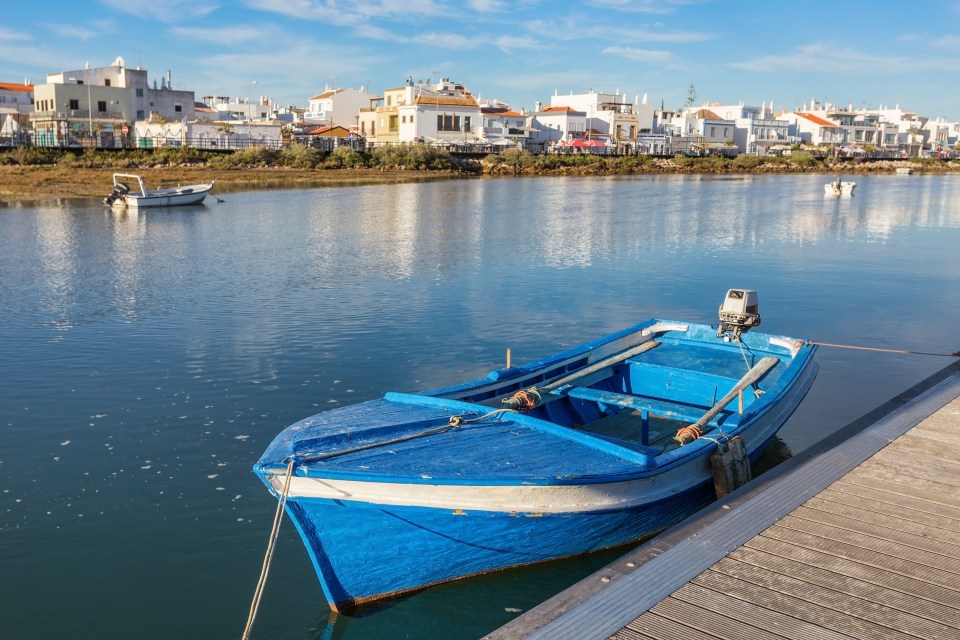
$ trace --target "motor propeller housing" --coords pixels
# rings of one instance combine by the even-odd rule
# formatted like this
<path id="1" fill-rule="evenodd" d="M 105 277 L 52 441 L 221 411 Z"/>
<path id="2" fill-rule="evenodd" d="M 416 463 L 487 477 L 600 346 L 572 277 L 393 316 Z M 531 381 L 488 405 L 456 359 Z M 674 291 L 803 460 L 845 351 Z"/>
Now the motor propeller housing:
<path id="1" fill-rule="evenodd" d="M 740 334 L 760 324 L 758 292 L 752 290 L 738 289 L 729 289 L 719 309 L 719 324 L 717 336 L 731 338 L 735 341 L 739 341 Z"/>

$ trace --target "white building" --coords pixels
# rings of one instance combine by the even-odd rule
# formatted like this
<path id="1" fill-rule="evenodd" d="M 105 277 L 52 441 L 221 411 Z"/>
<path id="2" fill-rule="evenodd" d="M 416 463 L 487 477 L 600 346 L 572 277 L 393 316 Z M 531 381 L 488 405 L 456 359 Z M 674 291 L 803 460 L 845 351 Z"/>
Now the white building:
<path id="1" fill-rule="evenodd" d="M 535 130 L 528 126 L 528 118 L 526 114 L 514 111 L 507 104 L 496 101 L 489 101 L 481 104 L 482 121 L 479 136 L 488 144 L 507 146 L 509 144 L 518 144 L 522 147 L 526 147 L 526 141 Z"/>
<path id="2" fill-rule="evenodd" d="M 0 137 L 3 143 L 22 144 L 28 142 L 27 134 L 29 130 L 29 116 L 34 110 L 34 86 L 30 84 L 0 83 Z"/>
<path id="3" fill-rule="evenodd" d="M 367 93 L 362 86 L 359 91 L 354 89 L 328 89 L 310 98 L 308 102 L 308 107 L 302 118 L 305 122 L 311 124 L 319 124 L 338 125 L 349 129 L 357 126 L 359 111 L 369 108 L 379 97 Z"/>
<path id="4" fill-rule="evenodd" d="M 203 149 L 245 149 L 251 147 L 264 147 L 272 149 L 282 148 L 282 125 L 278 122 L 264 122 L 200 121 L 186 122 L 180 121 L 164 123 L 141 121 L 134 124 L 134 145 L 140 148 L 173 147 L 187 146 Z"/>
<path id="5" fill-rule="evenodd" d="M 821 147 L 840 147 L 846 142 L 845 137 L 846 133 L 844 129 L 838 125 L 817 115 L 803 111 L 787 111 L 777 114 L 777 119 L 791 123 L 791 134 L 798 142 Z"/>
<path id="6" fill-rule="evenodd" d="M 736 133 L 736 124 L 734 120 L 721 117 L 711 109 L 702 108 L 688 108 L 674 114 L 669 126 L 673 150 L 700 154 L 735 155 L 741 152 L 735 143 Z"/>
<path id="7" fill-rule="evenodd" d="M 641 101 L 638 95 L 632 104 L 625 95 L 619 93 L 595 92 L 591 89 L 577 93 L 571 93 L 567 95 L 554 94 L 551 98 L 549 109 L 566 107 L 585 114 L 586 118 L 586 131 L 590 132 L 590 138 L 612 143 L 622 151 L 631 152 L 636 148 L 638 136 L 653 132 L 654 110 L 648 103 L 645 95 Z"/>
<path id="8" fill-rule="evenodd" d="M 445 78 L 434 84 L 414 83 L 408 78 L 407 84 L 401 87 L 385 90 L 382 105 L 377 107 L 373 115 L 373 122 L 367 127 L 369 116 L 365 116 L 361 130 L 374 144 L 423 143 L 448 145 L 477 143 L 480 139 L 481 110 L 477 100 L 464 85 Z"/>
<path id="9" fill-rule="evenodd" d="M 110 67 L 90 68 L 48 74 L 46 84 L 36 86 L 34 90 L 35 110 L 31 117 L 37 143 L 43 145 L 80 143 L 93 146 L 111 146 L 124 144 L 133 122 L 157 117 L 171 121 L 191 120 L 194 116 L 194 92 L 173 89 L 169 70 L 158 85 L 156 79 L 150 87 L 146 70 L 127 68 L 123 59 L 118 57 Z"/>
<path id="10" fill-rule="evenodd" d="M 273 119 L 275 108 L 269 97 L 265 96 L 254 97 L 250 96 L 240 96 L 233 98 L 226 96 L 203 96 L 202 102 L 217 112 L 216 120 L 245 121 L 268 121 Z"/>
<path id="11" fill-rule="evenodd" d="M 777 119 L 773 112 L 773 102 L 768 107 L 765 103 L 760 106 L 747 106 L 742 103 L 735 105 L 709 104 L 703 105 L 723 120 L 732 121 L 734 128 L 732 140 L 739 153 L 763 153 L 765 149 L 777 145 L 791 145 L 797 141 L 790 133 L 790 122 Z"/>
<path id="12" fill-rule="evenodd" d="M 844 131 L 844 150 L 859 152 L 878 150 L 892 152 L 902 150 L 902 143 L 898 125 L 887 121 L 885 116 L 879 112 L 867 110 L 855 110 L 852 105 L 843 107 L 829 103 L 822 105 L 813 99 L 809 112 L 841 127 Z"/>
<path id="13" fill-rule="evenodd" d="M 576 139 L 585 139 L 587 128 L 587 114 L 568 106 L 549 106 L 541 110 L 537 102 L 536 110 L 532 115 L 532 125 L 537 131 L 536 139 L 541 143 L 549 147 L 571 142 Z"/>

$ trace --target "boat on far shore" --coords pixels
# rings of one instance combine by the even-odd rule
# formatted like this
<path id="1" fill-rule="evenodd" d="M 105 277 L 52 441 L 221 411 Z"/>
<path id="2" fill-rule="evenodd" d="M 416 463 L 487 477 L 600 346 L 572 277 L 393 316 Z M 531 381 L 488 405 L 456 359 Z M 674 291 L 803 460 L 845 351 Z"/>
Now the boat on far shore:
<path id="1" fill-rule="evenodd" d="M 856 186 L 856 182 L 844 181 L 838 177 L 837 180 L 828 183 L 824 185 L 824 190 L 826 195 L 838 196 L 851 196 Z"/>
<path id="2" fill-rule="evenodd" d="M 104 203 L 112 207 L 123 208 L 123 207 L 136 208 L 187 205 L 201 203 L 214 186 L 214 182 L 204 183 L 185 186 L 163 187 L 156 189 L 147 189 L 141 176 L 134 174 L 114 173 L 113 178 L 114 186 L 112 192 L 104 198 Z"/>

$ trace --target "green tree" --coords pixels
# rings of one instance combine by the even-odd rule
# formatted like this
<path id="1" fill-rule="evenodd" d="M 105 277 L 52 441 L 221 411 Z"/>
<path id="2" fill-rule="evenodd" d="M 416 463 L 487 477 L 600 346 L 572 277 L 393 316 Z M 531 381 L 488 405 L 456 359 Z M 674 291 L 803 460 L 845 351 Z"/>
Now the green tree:
<path id="1" fill-rule="evenodd" d="M 697 93 L 693 84 L 691 83 L 689 87 L 686 100 L 684 104 L 684 108 L 688 108 L 693 106 L 697 99 Z"/>

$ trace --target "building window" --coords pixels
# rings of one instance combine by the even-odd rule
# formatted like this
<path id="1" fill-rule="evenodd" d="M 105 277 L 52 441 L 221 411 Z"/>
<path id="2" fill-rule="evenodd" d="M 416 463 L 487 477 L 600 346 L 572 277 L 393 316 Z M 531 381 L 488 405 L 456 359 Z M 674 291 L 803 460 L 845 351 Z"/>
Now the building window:
<path id="1" fill-rule="evenodd" d="M 104 82 L 104 86 L 109 87 L 111 86 L 111 80 L 109 79 L 105 79 Z"/>
<path id="2" fill-rule="evenodd" d="M 464 132 L 470 132 L 472 131 L 472 127 L 471 116 L 465 116 L 464 119 Z"/>
<path id="3" fill-rule="evenodd" d="M 139 120 L 144 120 L 144 111 L 142 110 L 137 110 L 136 115 L 136 119 Z"/>
<path id="4" fill-rule="evenodd" d="M 138 97 L 142 97 L 144 96 L 144 92 L 142 88 L 137 88 L 136 91 L 136 96 Z"/>
<path id="5" fill-rule="evenodd" d="M 453 132 L 460 131 L 460 115 L 437 114 L 437 130 L 442 131 Z"/>
<path id="6" fill-rule="evenodd" d="M 79 110 L 79 100 L 77 99 L 70 99 L 69 102 L 69 109 L 72 110 Z"/>
<path id="7" fill-rule="evenodd" d="M 174 112 L 177 113 L 181 113 L 182 111 L 182 105 L 178 104 L 174 105 Z"/>
<path id="8" fill-rule="evenodd" d="M 98 101 L 97 106 L 98 104 L 97 108 L 98 112 L 103 113 L 107 111 L 107 105 L 106 101 Z"/>

